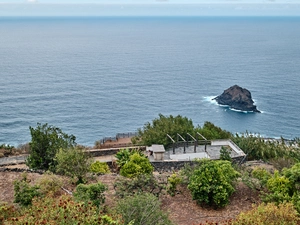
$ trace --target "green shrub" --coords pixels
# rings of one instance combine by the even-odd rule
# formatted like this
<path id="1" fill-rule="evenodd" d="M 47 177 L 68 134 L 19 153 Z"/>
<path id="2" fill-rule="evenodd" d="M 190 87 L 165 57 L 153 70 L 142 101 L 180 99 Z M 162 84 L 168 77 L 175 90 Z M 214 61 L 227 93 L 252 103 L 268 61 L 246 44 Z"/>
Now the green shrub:
<path id="1" fill-rule="evenodd" d="M 267 161 L 281 158 L 290 159 L 297 161 L 300 161 L 300 150 L 297 146 L 297 144 L 293 145 L 287 145 L 283 139 L 280 141 L 270 140 L 272 141 L 267 141 L 259 135 L 253 134 L 247 132 L 241 135 L 236 134 L 236 135 L 232 140 L 247 154 L 248 160 L 262 160 Z"/>
<path id="2" fill-rule="evenodd" d="M 220 160 L 226 160 L 231 162 L 232 160 L 231 155 L 230 157 L 230 152 L 231 152 L 229 148 L 222 146 L 220 152 Z"/>
<path id="3" fill-rule="evenodd" d="M 50 194 L 57 195 L 61 189 L 62 185 L 63 187 L 63 182 L 62 178 L 50 172 L 46 172 L 37 180 L 37 184 L 39 187 L 40 193 L 45 196 L 46 195 Z"/>
<path id="4" fill-rule="evenodd" d="M 31 205 L 32 201 L 33 198 L 41 195 L 39 191 L 39 187 L 35 185 L 30 185 L 28 179 L 27 180 L 27 175 L 25 172 L 22 179 L 14 181 L 14 201 L 15 203 L 19 203 L 22 206 L 27 206 Z"/>
<path id="5" fill-rule="evenodd" d="M 290 168 L 283 169 L 283 175 L 290 180 L 292 186 L 292 190 L 293 192 L 300 191 L 300 163 L 296 163 L 295 165 Z"/>
<path id="6" fill-rule="evenodd" d="M 91 172 L 98 174 L 105 174 L 110 173 L 110 170 L 108 164 L 104 162 L 97 161 L 93 163 L 92 162 L 90 169 Z"/>
<path id="7" fill-rule="evenodd" d="M 187 163 L 185 163 L 183 167 L 180 171 L 179 174 L 182 180 L 182 183 L 188 185 L 189 182 L 191 177 L 192 177 L 194 170 L 196 166 L 191 166 L 191 164 Z M 198 161 L 194 161 L 193 163 L 198 164 L 200 163 L 199 160 Z"/>
<path id="8" fill-rule="evenodd" d="M 236 171 L 235 171 L 230 162 L 221 160 L 219 161 L 207 160 L 205 159 L 200 161 L 200 163 L 194 171 L 190 179 L 188 186 L 192 194 L 193 199 L 197 201 L 198 204 L 207 204 L 213 206 L 221 207 L 226 206 L 229 202 L 229 198 L 234 191 L 234 182 L 240 174 Z"/>
<path id="9" fill-rule="evenodd" d="M 270 178 L 272 177 L 271 173 L 269 172 L 264 168 L 260 167 L 255 167 L 257 168 L 254 168 L 251 174 L 253 177 L 259 180 L 262 186 L 265 186 Z"/>
<path id="10" fill-rule="evenodd" d="M 167 189 L 168 193 L 172 196 L 176 195 L 175 194 L 176 189 L 178 184 L 180 184 L 182 181 L 182 179 L 178 174 L 174 173 L 168 178 L 168 182 Z"/>
<path id="11" fill-rule="evenodd" d="M 158 183 L 157 179 L 151 174 L 141 174 L 131 179 L 124 177 L 119 177 L 114 184 L 117 196 L 123 198 L 126 196 L 130 196 L 135 194 L 136 193 L 150 193 L 155 195 L 158 196 L 164 188 L 164 186 L 163 185 Z"/>
<path id="12" fill-rule="evenodd" d="M 92 158 L 85 152 L 82 149 L 78 148 L 70 148 L 68 149 L 60 149 L 56 155 L 55 159 L 57 163 L 56 170 L 57 173 L 70 177 L 74 179 L 77 179 L 77 183 L 83 183 L 85 179 L 87 174 L 90 170 L 90 169 L 92 162 Z"/>
<path id="13" fill-rule="evenodd" d="M 266 202 L 274 202 L 278 204 L 281 203 L 292 200 L 291 199 L 291 190 L 292 186 L 290 180 L 284 176 L 281 176 L 278 171 L 275 171 L 274 175 L 267 181 L 267 187 L 269 191 L 269 192 L 264 195 L 263 200 Z"/>
<path id="14" fill-rule="evenodd" d="M 293 203 L 295 208 L 299 213 L 300 211 L 300 187 L 299 183 L 300 179 L 300 163 L 298 163 L 293 166 L 290 168 L 284 168 L 281 174 L 277 170 L 273 173 L 275 174 L 269 178 L 266 183 L 267 190 L 263 195 L 262 199 L 266 202 L 273 202 L 276 204 L 287 202 Z M 263 179 L 266 180 L 266 178 Z"/>
<path id="15" fill-rule="evenodd" d="M 131 156 L 136 153 L 137 153 L 141 156 L 145 156 L 140 150 L 136 149 L 128 150 L 130 149 L 120 149 L 115 155 L 115 156 L 117 159 L 116 164 L 117 162 L 117 165 L 121 168 L 127 163 L 130 161 L 130 156 Z"/>
<path id="16" fill-rule="evenodd" d="M 81 201 L 86 203 L 91 202 L 96 206 L 98 207 L 105 202 L 105 197 L 104 193 L 107 189 L 107 187 L 103 184 L 100 182 L 98 182 L 98 183 L 86 185 L 82 184 L 80 184 L 76 187 L 76 191 L 74 192 L 74 196 L 77 201 Z"/>
<path id="17" fill-rule="evenodd" d="M 142 193 L 140 194 L 136 194 L 132 196 L 128 196 L 118 202 L 117 208 L 117 212 L 122 215 L 125 224 L 130 223 L 134 225 L 169 225 L 173 223 L 168 219 L 168 215 L 160 209 L 160 203 L 157 197 L 151 194 L 147 193 Z"/>
<path id="18" fill-rule="evenodd" d="M 129 162 L 130 158 L 130 156 L 134 153 L 128 149 L 121 149 L 116 153 L 115 157 L 117 158 L 116 164 L 117 162 L 117 164 L 120 168 L 128 162 Z"/>
<path id="19" fill-rule="evenodd" d="M 152 174 L 153 170 L 153 167 L 146 156 L 142 156 L 138 153 L 134 153 L 134 154 L 130 156 L 130 161 L 125 164 L 122 167 L 120 171 L 120 174 L 123 176 L 128 177 L 130 178 L 135 177 L 141 174 Z"/>
<path id="20" fill-rule="evenodd" d="M 58 198 L 47 197 L 42 199 L 37 198 L 33 199 L 32 206 L 21 211 L 19 216 L 12 217 L 7 219 L 4 223 L 4 225 L 13 225 L 36 224 L 55 224 L 72 225 L 77 224 L 100 225 L 119 225 L 123 224 L 118 216 L 113 214 L 107 215 L 99 211 L 98 207 L 80 202 L 74 202 L 71 196 L 67 195 L 64 195 Z"/>
<path id="21" fill-rule="evenodd" d="M 235 225 L 291 225 L 295 225 L 299 224 L 299 219 L 298 214 L 293 205 L 293 204 L 289 203 L 281 204 L 277 206 L 273 203 L 270 203 L 266 204 L 262 204 L 255 208 L 247 212 L 242 212 L 232 224 Z"/>

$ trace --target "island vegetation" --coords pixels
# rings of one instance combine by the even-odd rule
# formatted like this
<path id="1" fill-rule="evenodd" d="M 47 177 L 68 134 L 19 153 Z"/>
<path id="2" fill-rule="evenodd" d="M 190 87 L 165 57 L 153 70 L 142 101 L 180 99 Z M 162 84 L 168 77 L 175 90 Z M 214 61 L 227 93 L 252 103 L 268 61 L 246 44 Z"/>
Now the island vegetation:
<path id="1" fill-rule="evenodd" d="M 230 199 L 241 182 L 260 196 L 253 208 L 231 218 L 198 221 L 198 224 L 225 224 L 229 225 L 266 224 L 300 224 L 300 190 L 299 186 L 300 178 L 300 156 L 299 139 L 289 140 L 268 140 L 256 135 L 246 132 L 242 134 L 233 134 L 209 122 L 205 122 L 203 126 L 194 126 L 191 120 L 182 116 L 165 116 L 160 114 L 158 118 L 145 124 L 143 128 L 138 130 L 138 135 L 132 139 L 133 144 L 141 145 L 162 144 L 167 147 L 171 144 L 170 138 L 166 138 L 166 134 L 175 139 L 177 134 L 185 135 L 189 133 L 193 135 L 199 133 L 209 139 L 232 139 L 247 155 L 247 160 L 257 160 L 272 165 L 272 169 L 258 166 L 250 167 L 234 163 L 228 156 L 226 149 L 222 149 L 220 160 L 197 160 L 192 164 L 186 164 L 180 171 L 172 171 L 163 178 L 163 174 L 154 173 L 155 169 L 146 156 L 139 150 L 121 149 L 116 155 L 116 177 L 112 185 L 114 194 L 112 199 L 108 199 L 109 185 L 101 182 L 98 178 L 112 172 L 112 168 L 105 163 L 96 161 L 86 152 L 84 147 L 77 145 L 75 136 L 66 134 L 59 128 L 46 124 L 37 124 L 36 128 L 30 127 L 31 140 L 28 146 L 29 156 L 25 164 L 32 170 L 42 170 L 43 174 L 36 180 L 30 180 L 25 172 L 20 179 L 14 181 L 14 203 L 0 203 L 0 224 L 103 224 L 108 225 L 135 224 L 177 224 L 176 219 L 170 217 L 169 212 L 162 207 L 162 199 L 171 199 L 180 194 L 185 190 L 189 191 L 191 197 L 199 206 L 213 210 L 218 210 L 231 205 Z M 0 146 L 3 156 L 25 151 L 4 144 Z"/>

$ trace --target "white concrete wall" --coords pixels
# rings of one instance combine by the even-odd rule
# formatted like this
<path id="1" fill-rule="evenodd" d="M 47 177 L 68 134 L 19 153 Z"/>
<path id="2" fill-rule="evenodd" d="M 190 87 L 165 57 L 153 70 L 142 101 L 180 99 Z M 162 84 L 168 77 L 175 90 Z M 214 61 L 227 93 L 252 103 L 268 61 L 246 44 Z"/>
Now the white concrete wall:
<path id="1" fill-rule="evenodd" d="M 228 146 L 235 152 L 240 156 L 244 156 L 245 154 L 234 142 L 228 139 L 229 140 L 212 140 L 211 143 L 212 146 Z"/>

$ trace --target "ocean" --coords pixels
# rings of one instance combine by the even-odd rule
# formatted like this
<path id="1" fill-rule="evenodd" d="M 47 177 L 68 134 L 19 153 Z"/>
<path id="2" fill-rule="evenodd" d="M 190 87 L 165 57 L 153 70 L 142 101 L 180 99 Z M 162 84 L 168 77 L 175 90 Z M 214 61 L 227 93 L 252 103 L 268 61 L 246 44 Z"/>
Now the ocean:
<path id="1" fill-rule="evenodd" d="M 118 133 L 134 132 L 147 122 L 151 122 L 160 113 L 166 115 L 181 115 L 192 119 L 195 125 L 202 126 L 205 121 L 209 121 L 233 133 L 251 132 L 267 137 L 282 137 L 290 139 L 300 136 L 300 91 L 300 17 L 126 17 L 70 18 L 8 18 L 1 17 L 0 25 L 0 144 L 4 143 L 16 146 L 31 141 L 29 126 L 36 127 L 38 123 L 46 123 L 60 128 L 66 133 L 75 135 L 79 144 L 93 146 L 94 142 L 106 136 L 114 136 Z M 233 111 L 217 105 L 212 99 L 234 84 L 249 89 L 257 107 L 263 113 L 246 113 Z"/>

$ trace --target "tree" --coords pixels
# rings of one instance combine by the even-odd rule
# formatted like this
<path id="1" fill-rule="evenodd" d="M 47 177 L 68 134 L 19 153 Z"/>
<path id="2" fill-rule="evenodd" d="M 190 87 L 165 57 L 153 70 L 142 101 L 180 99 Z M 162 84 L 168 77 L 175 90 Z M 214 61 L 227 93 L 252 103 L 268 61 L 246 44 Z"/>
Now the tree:
<path id="1" fill-rule="evenodd" d="M 220 139 L 228 139 L 232 137 L 232 134 L 228 131 L 224 130 L 221 128 L 217 126 L 210 122 L 206 121 L 203 126 L 203 127 L 196 128 L 196 131 L 202 134 L 205 138 L 209 140 Z"/>
<path id="2" fill-rule="evenodd" d="M 93 161 L 93 159 L 85 152 L 82 149 L 78 148 L 70 148 L 68 149 L 60 149 L 58 153 L 56 155 L 55 159 L 57 163 L 56 168 L 56 172 L 62 175 L 65 175 L 77 179 L 77 183 L 83 183 L 87 173 L 90 171 L 91 165 Z"/>
<path id="3" fill-rule="evenodd" d="M 25 163 L 32 169 L 36 169 L 49 170 L 53 172 L 55 171 L 56 163 L 54 159 L 56 154 L 59 149 L 64 149 L 71 148 L 76 146 L 76 137 L 62 132 L 62 130 L 56 127 L 47 124 L 43 124 L 38 123 L 36 128 L 29 127 L 31 135 L 31 142 L 29 143 L 30 147 L 30 154 Z"/>
<path id="4" fill-rule="evenodd" d="M 188 187 L 192 193 L 193 199 L 197 201 L 198 204 L 207 204 L 211 206 L 224 207 L 229 203 L 229 198 L 235 190 L 234 183 L 239 175 L 237 171 L 236 172 L 229 161 L 221 161 L 223 160 L 216 161 L 204 159 L 198 164 L 190 177 Z"/>
<path id="5" fill-rule="evenodd" d="M 159 118 L 154 119 L 151 123 L 146 123 L 143 128 L 138 130 L 138 136 L 132 139 L 133 143 L 140 142 L 140 144 L 149 146 L 153 144 L 162 144 L 166 146 L 172 143 L 170 139 L 166 138 L 168 133 L 175 141 L 177 137 L 177 133 L 185 137 L 189 133 L 193 133 L 194 127 L 192 120 L 188 119 L 187 117 L 183 117 L 179 115 L 175 117 L 171 115 L 169 116 L 165 116 L 159 113 Z"/>

